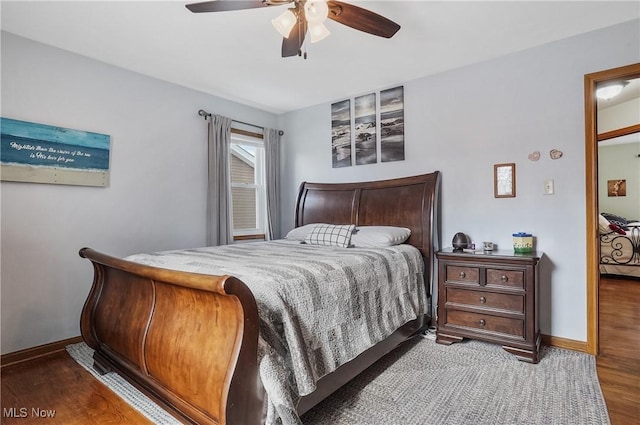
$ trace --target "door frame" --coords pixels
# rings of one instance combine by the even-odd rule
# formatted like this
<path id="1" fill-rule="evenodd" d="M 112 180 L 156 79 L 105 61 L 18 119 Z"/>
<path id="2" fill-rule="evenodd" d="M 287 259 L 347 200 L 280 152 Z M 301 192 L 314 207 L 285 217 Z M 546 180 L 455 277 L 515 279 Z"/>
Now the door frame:
<path id="1" fill-rule="evenodd" d="M 598 355 L 598 333 L 599 327 L 598 322 L 599 300 L 598 292 L 600 279 L 599 270 L 598 199 L 598 148 L 597 113 L 595 91 L 598 83 L 613 80 L 635 78 L 640 77 L 640 63 L 639 63 L 588 74 L 584 78 L 585 114 L 586 198 L 586 266 L 587 288 L 587 352 L 594 355 Z"/>

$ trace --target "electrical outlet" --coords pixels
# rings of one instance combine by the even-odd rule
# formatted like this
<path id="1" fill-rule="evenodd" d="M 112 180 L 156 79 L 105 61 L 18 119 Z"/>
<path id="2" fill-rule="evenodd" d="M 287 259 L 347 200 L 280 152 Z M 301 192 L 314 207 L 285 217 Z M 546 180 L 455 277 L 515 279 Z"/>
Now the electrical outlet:
<path id="1" fill-rule="evenodd" d="M 553 179 L 549 179 L 544 181 L 544 194 L 549 195 L 553 195 L 554 193 L 554 181 Z"/>

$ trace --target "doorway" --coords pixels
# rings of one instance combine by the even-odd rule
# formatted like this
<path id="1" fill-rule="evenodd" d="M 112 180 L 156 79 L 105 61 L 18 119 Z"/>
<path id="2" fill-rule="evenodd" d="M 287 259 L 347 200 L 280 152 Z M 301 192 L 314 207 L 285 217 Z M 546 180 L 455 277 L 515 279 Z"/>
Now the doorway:
<path id="1" fill-rule="evenodd" d="M 626 81 L 640 77 L 640 63 L 585 75 L 584 79 L 585 95 L 585 145 L 586 167 L 586 210 L 587 238 L 586 242 L 587 288 L 587 353 L 597 355 L 599 350 L 599 327 L 598 323 L 600 274 L 599 266 L 600 250 L 598 226 L 599 211 L 598 188 L 598 123 L 596 89 L 610 82 L 617 81 Z M 640 131 L 640 124 L 620 128 L 616 130 L 615 137 Z M 610 132 L 609 136 L 614 136 L 614 132 Z"/>

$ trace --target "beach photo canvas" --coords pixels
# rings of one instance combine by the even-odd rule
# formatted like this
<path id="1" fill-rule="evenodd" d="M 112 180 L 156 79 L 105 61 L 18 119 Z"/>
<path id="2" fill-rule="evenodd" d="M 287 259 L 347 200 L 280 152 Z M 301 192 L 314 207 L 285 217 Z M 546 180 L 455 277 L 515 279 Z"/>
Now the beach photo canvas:
<path id="1" fill-rule="evenodd" d="M 332 168 L 348 167 L 352 165 L 351 143 L 351 103 L 349 99 L 331 104 L 332 137 L 331 139 L 332 147 Z"/>
<path id="2" fill-rule="evenodd" d="M 377 145 L 376 98 L 376 94 L 372 93 L 354 98 L 355 121 L 355 153 L 356 165 L 373 164 L 377 162 Z"/>
<path id="3" fill-rule="evenodd" d="M 404 111 L 403 86 L 399 86 L 391 89 L 380 91 L 380 98 L 381 156 L 381 162 L 401 161 L 405 159 L 404 138 Z"/>

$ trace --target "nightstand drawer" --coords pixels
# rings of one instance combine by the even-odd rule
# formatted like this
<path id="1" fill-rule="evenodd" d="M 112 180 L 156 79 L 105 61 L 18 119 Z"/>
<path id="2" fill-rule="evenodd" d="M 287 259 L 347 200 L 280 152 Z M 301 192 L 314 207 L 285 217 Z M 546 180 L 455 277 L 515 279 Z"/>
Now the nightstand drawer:
<path id="1" fill-rule="evenodd" d="M 494 293 L 483 291 L 477 291 L 453 288 L 446 288 L 447 293 L 446 296 L 447 303 L 453 303 L 490 308 L 500 309 L 520 313 L 524 313 L 524 296 L 520 295 L 502 294 Z"/>
<path id="2" fill-rule="evenodd" d="M 484 330 L 490 332 L 516 336 L 524 338 L 524 321 L 522 320 L 490 315 L 447 309 L 447 326 L 465 327 Z"/>
<path id="3" fill-rule="evenodd" d="M 465 283 L 470 283 L 479 284 L 480 280 L 479 281 L 480 273 L 479 268 L 459 266 L 447 265 L 446 270 L 446 282 Z"/>
<path id="4" fill-rule="evenodd" d="M 518 288 L 524 288 L 524 272 L 519 270 L 504 270 L 487 268 L 486 273 L 486 281 L 487 285 L 505 286 L 509 287 Z"/>

